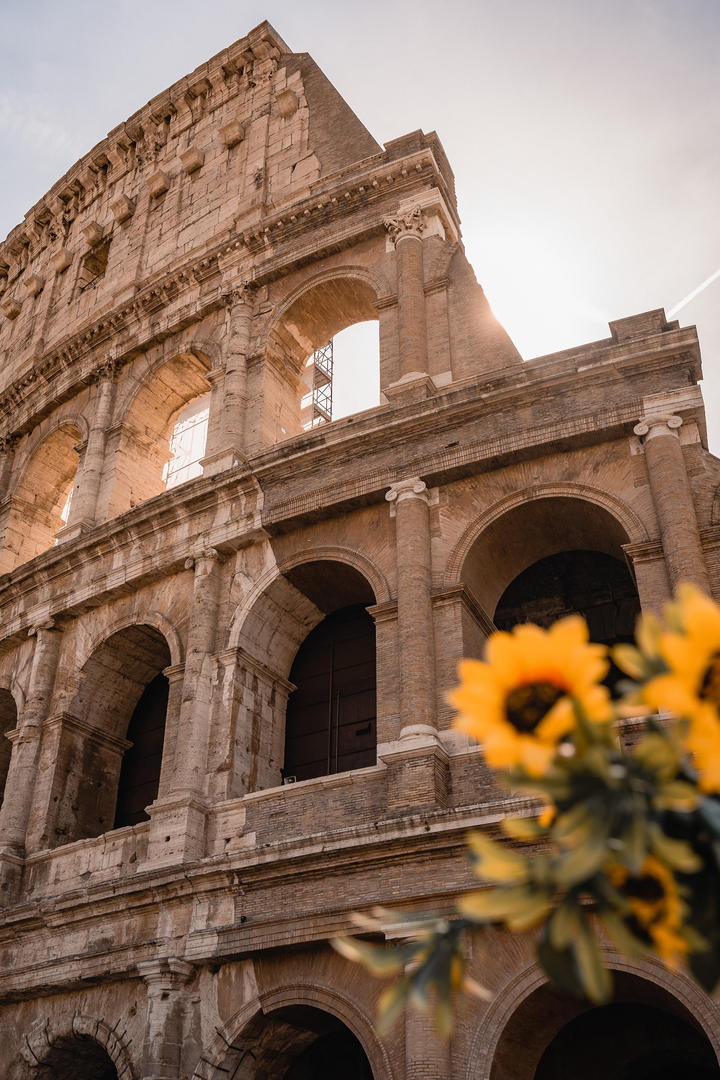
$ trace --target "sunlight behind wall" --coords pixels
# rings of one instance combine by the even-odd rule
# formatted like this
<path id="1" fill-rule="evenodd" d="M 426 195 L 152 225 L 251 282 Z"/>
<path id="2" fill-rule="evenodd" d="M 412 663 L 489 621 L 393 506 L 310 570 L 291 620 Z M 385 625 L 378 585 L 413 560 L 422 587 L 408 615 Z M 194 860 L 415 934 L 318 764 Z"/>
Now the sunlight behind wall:
<path id="1" fill-rule="evenodd" d="M 163 479 L 166 491 L 200 475 L 203 471 L 200 462 L 204 455 L 207 438 L 210 394 L 204 394 L 190 402 L 178 414 L 173 428 L 169 446 L 171 456 L 163 471 Z"/>

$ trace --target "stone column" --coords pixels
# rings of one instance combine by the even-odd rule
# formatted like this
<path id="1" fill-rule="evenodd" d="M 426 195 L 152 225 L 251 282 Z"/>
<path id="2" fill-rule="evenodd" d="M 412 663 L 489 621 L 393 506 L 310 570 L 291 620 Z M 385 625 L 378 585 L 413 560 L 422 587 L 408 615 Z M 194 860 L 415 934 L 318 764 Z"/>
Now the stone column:
<path id="1" fill-rule="evenodd" d="M 416 207 L 405 214 L 384 220 L 384 224 L 395 247 L 397 260 L 399 353 L 400 363 L 399 380 L 407 379 L 412 375 L 424 374 L 428 371 L 426 316 L 424 285 L 423 248 L 422 232 L 425 228 L 421 207 Z"/>
<path id="2" fill-rule="evenodd" d="M 14 460 L 15 448 L 17 441 L 16 437 L 9 437 L 4 439 L 0 439 L 0 503 L 7 495 L 11 477 Z"/>
<path id="3" fill-rule="evenodd" d="M 194 968 L 190 963 L 174 958 L 165 958 L 138 963 L 138 970 L 147 987 L 147 1011 L 143 1058 L 143 1080 L 178 1080 L 180 1072 L 185 1000 L 184 988 L 193 976 Z"/>
<path id="4" fill-rule="evenodd" d="M 670 584 L 673 591 L 681 581 L 689 581 L 709 593 L 709 580 L 704 558 L 690 482 L 687 472 L 678 432 L 682 424 L 682 417 L 671 415 L 644 418 L 634 429 L 636 435 L 643 438 L 646 463 L 653 499 L 657 514 Z"/>
<path id="5" fill-rule="evenodd" d="M 397 607 L 400 694 L 400 738 L 393 743 L 378 746 L 378 758 L 388 766 L 388 807 L 441 804 L 447 801 L 449 776 L 447 755 L 439 740 L 436 724 L 436 680 L 432 597 L 429 493 L 424 482 L 417 477 L 401 481 L 391 487 L 386 496 L 396 517 Z"/>
<path id="6" fill-rule="evenodd" d="M 67 525 L 57 536 L 61 539 L 72 539 L 85 529 L 92 527 L 96 521 L 97 502 L 105 461 L 107 434 L 111 424 L 116 382 L 115 377 L 116 366 L 114 361 L 107 361 L 94 376 L 96 389 L 93 412 L 86 445 L 71 502 Z"/>
<path id="7" fill-rule="evenodd" d="M 246 443 L 245 434 L 245 416 L 247 397 L 247 360 L 249 351 L 254 291 L 249 284 L 227 294 L 225 298 L 228 308 L 228 340 L 224 370 L 214 370 L 207 375 L 212 387 L 207 440 L 205 455 L 202 462 L 204 475 L 212 475 L 236 465 L 245 458 Z"/>
<path id="8" fill-rule="evenodd" d="M 34 792 L 36 766 L 44 722 L 47 717 L 54 685 L 62 632 L 49 622 L 29 631 L 36 639 L 26 701 L 21 720 L 15 737 L 0 815 L 0 855 L 4 854 L 24 856 L 26 831 Z"/>
<path id="9" fill-rule="evenodd" d="M 180 717 L 175 748 L 174 775 L 170 786 L 173 793 L 203 798 L 204 791 L 210 702 L 212 687 L 212 656 L 215 652 L 219 602 L 222 556 L 214 549 L 206 549 L 202 554 L 186 561 L 186 568 L 194 567 L 193 595 L 184 672 Z"/>
<path id="10" fill-rule="evenodd" d="M 385 496 L 395 514 L 396 524 L 397 596 L 401 696 L 400 707 L 402 734 L 409 728 L 424 725 L 435 728 L 435 669 L 432 600 L 430 523 L 429 516 L 429 493 L 424 481 L 416 477 L 394 483 Z"/>
<path id="11" fill-rule="evenodd" d="M 166 794 L 158 798 L 148 810 L 151 820 L 147 860 L 151 865 L 169 865 L 201 857 L 204 852 L 207 805 L 205 789 L 216 642 L 219 608 L 221 555 L 213 549 L 208 549 L 193 559 L 187 559 L 186 568 L 194 567 L 193 596 L 177 726 L 173 739 L 172 775 L 162 772 L 162 787 Z"/>

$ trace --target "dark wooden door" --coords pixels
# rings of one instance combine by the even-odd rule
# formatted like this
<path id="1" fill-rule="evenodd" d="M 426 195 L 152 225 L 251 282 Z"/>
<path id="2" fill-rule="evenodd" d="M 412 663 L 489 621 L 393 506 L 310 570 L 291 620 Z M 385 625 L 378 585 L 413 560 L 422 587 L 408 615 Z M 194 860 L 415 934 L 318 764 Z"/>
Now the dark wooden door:
<path id="1" fill-rule="evenodd" d="M 312 631 L 299 650 L 290 674 L 290 681 L 298 687 L 289 697 L 286 720 L 285 775 L 301 780 L 373 765 L 376 760 L 376 670 L 374 622 L 363 606 L 352 606 L 329 615 Z"/>

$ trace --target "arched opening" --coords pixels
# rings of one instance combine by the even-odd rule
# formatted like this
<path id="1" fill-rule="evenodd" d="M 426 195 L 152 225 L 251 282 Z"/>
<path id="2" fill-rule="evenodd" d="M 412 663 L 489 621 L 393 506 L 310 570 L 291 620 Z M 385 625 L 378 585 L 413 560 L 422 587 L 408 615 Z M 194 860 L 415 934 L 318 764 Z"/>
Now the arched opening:
<path id="1" fill-rule="evenodd" d="M 340 1019 L 321 1009 L 305 1005 L 289 1005 L 256 1017 L 233 1042 L 223 1062 L 214 1069 L 213 1077 L 232 1076 L 240 1080 L 333 1080 L 340 1076 L 345 1080 L 373 1080 L 373 1073 L 365 1050 L 356 1036 Z"/>
<path id="2" fill-rule="evenodd" d="M 170 652 L 164 636 L 152 626 L 142 624 L 130 626 L 113 634 L 94 651 L 82 669 L 79 688 L 72 702 L 71 712 L 60 717 L 56 770 L 53 795 L 54 823 L 48 846 L 99 835 L 111 829 L 147 821 L 146 807 L 158 796 L 168 696 L 168 681 L 162 670 L 170 664 Z"/>
<path id="3" fill-rule="evenodd" d="M 33 1074 L 36 1080 L 118 1080 L 118 1072 L 106 1049 L 90 1037 L 85 1035 L 64 1037 L 55 1040 L 36 1067 Z"/>
<path id="4" fill-rule="evenodd" d="M 621 1080 L 720 1080 L 720 1070 L 713 1047 L 698 1022 L 682 1004 L 667 991 L 657 985 L 627 973 L 616 973 L 614 1001 L 609 1005 L 595 1007 L 545 985 L 527 997 L 509 1020 L 498 1042 L 490 1073 L 490 1080 L 595 1080 L 611 1077 Z"/>
<path id="5" fill-rule="evenodd" d="M 201 474 L 200 460 L 203 455 L 207 428 L 208 388 L 206 360 L 191 353 L 183 353 L 165 363 L 144 380 L 131 402 L 123 418 L 120 439 L 115 457 L 117 463 L 110 500 L 109 515 L 114 516 L 181 483 Z"/>
<path id="6" fill-rule="evenodd" d="M 268 357 L 273 363 L 275 383 L 271 394 L 266 394 L 263 441 L 274 442 L 309 428 L 376 405 L 379 401 L 379 370 L 381 345 L 378 335 L 378 315 L 375 292 L 361 277 L 343 276 L 324 281 L 306 290 L 283 312 L 273 327 L 268 340 Z M 332 341 L 332 362 L 328 363 L 327 353 L 315 354 Z"/>
<path id="7" fill-rule="evenodd" d="M 462 567 L 462 580 L 478 606 L 497 628 L 506 630 L 519 623 L 531 621 L 546 626 L 569 613 L 579 613 L 587 619 L 592 640 L 609 645 L 631 639 L 640 607 L 636 586 L 624 558 L 623 547 L 629 539 L 622 525 L 604 508 L 581 498 L 553 496 L 520 504 L 493 521 L 473 543 Z M 466 655 L 483 655 L 485 632 L 478 622 L 467 620 L 464 643 Z"/>
<path id="8" fill-rule="evenodd" d="M 376 666 L 374 622 L 366 609 L 377 601 L 374 591 L 366 576 L 349 564 L 328 558 L 304 562 L 286 569 L 257 598 L 232 640 L 259 663 L 240 671 L 236 700 L 237 717 L 234 729 L 250 733 L 235 743 L 234 790 L 239 793 L 276 786 L 291 776 L 298 780 L 376 764 Z"/>
<path id="9" fill-rule="evenodd" d="M 12 749 L 11 744 L 6 735 L 17 727 L 17 709 L 14 698 L 10 692 L 3 688 L 0 692 L 0 805 L 2 805 L 9 767 Z"/>
<path id="10" fill-rule="evenodd" d="M 33 558 L 54 545 L 56 535 L 66 523 L 69 500 L 74 486 L 79 459 L 76 447 L 81 441 L 81 433 L 74 424 L 66 424 L 57 428 L 40 443 L 27 464 L 12 497 L 0 563 L 0 572 L 6 572 Z"/>
<path id="11" fill-rule="evenodd" d="M 301 645 L 290 673 L 290 681 L 298 688 L 290 694 L 286 715 L 285 749 L 283 774 L 285 779 L 303 780 L 374 765 L 376 761 L 376 670 L 374 621 L 362 605 L 351 605 L 326 616 Z"/>

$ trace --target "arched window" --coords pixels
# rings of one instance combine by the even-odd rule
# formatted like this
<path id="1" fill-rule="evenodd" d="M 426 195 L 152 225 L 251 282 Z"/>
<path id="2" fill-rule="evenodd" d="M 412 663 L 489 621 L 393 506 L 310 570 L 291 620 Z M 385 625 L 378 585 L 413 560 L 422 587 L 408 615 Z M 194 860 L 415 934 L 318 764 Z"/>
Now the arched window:
<path id="1" fill-rule="evenodd" d="M 81 440 L 80 430 L 71 423 L 59 427 L 42 441 L 30 458 L 11 497 L 10 508 L 0 562 L 0 572 L 7 572 L 55 545 L 55 536 L 66 523 L 79 460 L 76 448 Z"/>
<path id="2" fill-rule="evenodd" d="M 169 442 L 170 457 L 163 470 L 163 478 L 166 489 L 175 487 L 189 480 L 202 475 L 203 470 L 200 462 L 204 455 L 208 430 L 210 393 L 193 400 L 179 412 L 174 422 Z"/>
<path id="3" fill-rule="evenodd" d="M 308 636 L 298 651 L 290 673 L 290 680 L 297 688 L 289 697 L 286 718 L 284 777 L 302 780 L 374 765 L 376 760 L 376 670 L 374 621 L 362 605 L 352 605 L 335 612 L 325 618 Z"/>
<path id="4" fill-rule="evenodd" d="M 170 664 L 170 651 L 163 635 L 152 626 L 140 624 L 116 632 L 94 650 L 82 669 L 80 685 L 68 713 L 61 716 L 60 743 L 56 759 L 64 768 L 56 768 L 53 787 L 52 814 L 48 822 L 48 846 L 96 836 L 111 829 L 135 824 L 148 819 L 146 808 L 156 799 L 159 787 L 168 696 L 168 681 L 162 670 Z"/>

